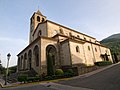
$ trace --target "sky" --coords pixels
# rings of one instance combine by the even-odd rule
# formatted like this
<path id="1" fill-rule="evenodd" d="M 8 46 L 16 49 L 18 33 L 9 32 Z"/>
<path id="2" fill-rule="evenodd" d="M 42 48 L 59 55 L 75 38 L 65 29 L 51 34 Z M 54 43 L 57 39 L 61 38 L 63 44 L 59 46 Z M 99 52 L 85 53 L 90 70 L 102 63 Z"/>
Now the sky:
<path id="1" fill-rule="evenodd" d="M 35 12 L 39 9 L 42 13 L 42 14 L 46 16 L 48 20 L 50 20 L 60 24 L 76 30 L 80 32 L 96 38 L 99 41 L 113 34 L 120 33 L 120 0 L 0 0 L 0 60 L 2 61 L 2 65 L 6 68 L 7 58 L 7 54 L 10 53 L 11 55 L 10 62 L 9 66 L 13 66 L 17 64 L 17 54 L 27 46 L 29 42 L 30 21 L 30 18 L 34 12 Z"/>

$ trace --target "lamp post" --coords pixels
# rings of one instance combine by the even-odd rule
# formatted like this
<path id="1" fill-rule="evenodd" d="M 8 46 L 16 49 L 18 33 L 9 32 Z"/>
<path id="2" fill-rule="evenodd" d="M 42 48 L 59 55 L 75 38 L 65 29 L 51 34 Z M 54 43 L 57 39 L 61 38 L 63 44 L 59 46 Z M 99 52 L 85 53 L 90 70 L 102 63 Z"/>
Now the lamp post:
<path id="1" fill-rule="evenodd" d="M 6 76 L 5 81 L 5 85 L 7 85 L 7 80 L 8 70 L 9 62 L 11 55 L 9 52 L 7 55 L 8 62 L 7 60 L 7 65 Z"/>

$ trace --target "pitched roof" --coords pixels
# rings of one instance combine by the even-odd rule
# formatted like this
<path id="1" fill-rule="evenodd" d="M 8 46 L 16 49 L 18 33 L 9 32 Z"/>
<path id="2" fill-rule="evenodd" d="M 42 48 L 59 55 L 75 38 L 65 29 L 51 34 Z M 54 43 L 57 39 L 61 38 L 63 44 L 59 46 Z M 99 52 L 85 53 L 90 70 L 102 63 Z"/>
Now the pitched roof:
<path id="1" fill-rule="evenodd" d="M 36 13 L 42 15 L 43 16 L 41 12 L 40 11 L 39 9 Z"/>

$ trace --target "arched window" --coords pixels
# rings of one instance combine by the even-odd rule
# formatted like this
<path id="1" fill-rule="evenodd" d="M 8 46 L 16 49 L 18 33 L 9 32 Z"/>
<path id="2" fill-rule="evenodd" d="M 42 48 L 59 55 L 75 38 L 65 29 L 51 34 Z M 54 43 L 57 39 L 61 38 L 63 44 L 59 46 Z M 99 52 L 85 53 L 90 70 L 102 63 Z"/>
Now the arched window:
<path id="1" fill-rule="evenodd" d="M 29 50 L 28 55 L 28 67 L 31 71 L 32 65 L 32 50 Z"/>
<path id="2" fill-rule="evenodd" d="M 26 66 L 27 62 L 27 54 L 25 52 L 24 56 L 24 60 L 23 67 L 25 70 L 26 68 L 27 64 Z"/>
<path id="3" fill-rule="evenodd" d="M 77 34 L 77 38 L 80 38 L 79 34 L 78 36 Z"/>
<path id="4" fill-rule="evenodd" d="M 46 19 L 42 18 L 42 22 L 46 21 L 44 20 Z"/>
<path id="5" fill-rule="evenodd" d="M 36 66 L 39 66 L 39 48 L 37 44 L 34 49 L 34 57 Z"/>
<path id="6" fill-rule="evenodd" d="M 86 40 L 85 36 L 84 39 L 85 40 Z"/>
<path id="7" fill-rule="evenodd" d="M 72 37 L 72 33 L 70 32 L 69 31 L 69 36 Z"/>
<path id="8" fill-rule="evenodd" d="M 37 21 L 40 22 L 40 18 L 41 17 L 37 16 Z"/>
<path id="9" fill-rule="evenodd" d="M 76 52 L 80 52 L 79 47 L 80 46 L 76 46 Z"/>
<path id="10" fill-rule="evenodd" d="M 42 31 L 40 30 L 39 29 L 38 36 L 41 36 L 42 35 Z"/>
<path id="11" fill-rule="evenodd" d="M 97 52 L 97 48 L 95 48 L 96 53 Z"/>
<path id="12" fill-rule="evenodd" d="M 88 46 L 88 50 L 90 51 L 90 46 Z"/>
<path id="13" fill-rule="evenodd" d="M 21 57 L 21 63 L 20 64 L 22 70 L 23 68 L 23 54 Z"/>

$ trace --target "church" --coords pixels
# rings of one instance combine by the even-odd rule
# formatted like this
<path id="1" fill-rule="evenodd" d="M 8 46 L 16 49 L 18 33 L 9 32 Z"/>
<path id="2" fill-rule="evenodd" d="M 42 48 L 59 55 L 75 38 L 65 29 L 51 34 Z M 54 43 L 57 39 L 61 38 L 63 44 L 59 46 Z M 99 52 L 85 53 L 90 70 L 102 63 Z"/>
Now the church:
<path id="1" fill-rule="evenodd" d="M 47 69 L 51 66 L 47 64 L 50 62 L 53 62 L 52 63 L 51 67 L 55 69 L 61 68 L 63 66 L 79 67 L 79 65 L 84 64 L 88 66 L 90 66 L 94 65 L 95 62 L 102 61 L 106 61 L 104 60 L 111 61 L 112 63 L 112 58 L 111 54 L 110 49 L 100 44 L 100 42 L 96 40 L 96 38 L 90 36 L 79 32 L 70 28 L 57 23 L 49 20 L 47 20 L 46 16 L 45 16 L 38 10 L 39 11 L 35 12 L 34 13 L 30 19 L 30 28 L 29 41 L 29 45 L 20 52 L 17 56 L 18 56 L 17 69 L 18 72 L 33 70 L 38 74 L 40 75 L 43 73 L 47 73 Z M 51 61 L 49 61 L 47 57 L 49 55 L 51 55 Z"/>

